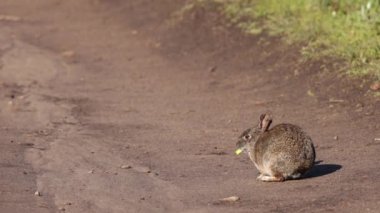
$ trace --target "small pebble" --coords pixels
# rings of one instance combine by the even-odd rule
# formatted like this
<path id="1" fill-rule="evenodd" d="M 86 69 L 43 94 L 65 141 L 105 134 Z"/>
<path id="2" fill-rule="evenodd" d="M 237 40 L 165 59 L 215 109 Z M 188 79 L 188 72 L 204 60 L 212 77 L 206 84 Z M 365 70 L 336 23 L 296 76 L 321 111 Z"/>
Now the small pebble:
<path id="1" fill-rule="evenodd" d="M 213 66 L 209 68 L 209 72 L 213 73 L 214 72 L 217 70 L 217 66 Z"/>
<path id="2" fill-rule="evenodd" d="M 380 90 L 380 82 L 375 82 L 369 87 L 374 91 Z"/>
<path id="3" fill-rule="evenodd" d="M 41 196 L 41 193 L 38 191 L 37 191 L 33 194 L 36 196 Z"/>
<path id="4" fill-rule="evenodd" d="M 63 207 L 60 207 L 59 210 L 60 211 L 64 211 L 67 210 Z"/>
<path id="5" fill-rule="evenodd" d="M 334 140 L 338 140 L 339 139 L 338 136 L 334 136 Z"/>
<path id="6" fill-rule="evenodd" d="M 0 21 L 10 21 L 17 22 L 21 20 L 21 18 L 17 16 L 7 15 L 0 15 Z"/>
<path id="7" fill-rule="evenodd" d="M 220 199 L 220 201 L 229 202 L 235 202 L 241 199 L 237 196 L 230 196 L 232 197 L 228 197 L 226 198 Z"/>
<path id="8" fill-rule="evenodd" d="M 122 169 L 129 169 L 133 167 L 129 165 L 128 165 L 123 165 L 119 167 Z"/>
<path id="9" fill-rule="evenodd" d="M 329 100 L 330 103 L 344 103 L 345 101 L 341 99 L 337 99 L 331 98 Z"/>
<path id="10" fill-rule="evenodd" d="M 89 174 L 93 174 L 94 172 L 93 168 L 92 170 L 88 171 Z"/>
<path id="11" fill-rule="evenodd" d="M 62 56 L 68 58 L 70 58 L 74 56 L 75 54 L 75 52 L 73 51 L 68 50 L 70 51 L 65 51 L 61 53 Z"/>
<path id="12" fill-rule="evenodd" d="M 308 96 L 313 97 L 316 95 L 310 90 L 308 90 L 307 93 Z"/>

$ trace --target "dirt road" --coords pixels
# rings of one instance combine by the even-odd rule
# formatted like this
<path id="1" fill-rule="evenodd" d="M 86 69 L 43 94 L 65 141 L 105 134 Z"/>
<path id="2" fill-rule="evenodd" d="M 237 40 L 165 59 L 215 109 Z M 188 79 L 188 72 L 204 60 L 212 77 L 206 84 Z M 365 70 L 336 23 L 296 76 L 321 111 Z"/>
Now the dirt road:
<path id="1" fill-rule="evenodd" d="M 380 120 L 379 103 L 373 100 L 356 103 L 357 98 L 346 96 L 336 101 L 333 94 L 310 93 L 310 71 L 294 75 L 293 61 L 299 57 L 295 50 L 280 45 L 279 39 L 248 38 L 214 23 L 218 18 L 215 14 L 192 13 L 176 27 L 170 15 L 184 4 L 178 0 L 164 0 L 159 2 L 144 0 L 125 1 L 117 0 L 36 0 L 32 2 L 25 0 L 1 0 L 0 7 L 0 94 L 0 133 L 0 212 L 267 212 L 375 212 L 380 206 L 380 181 L 379 160 L 380 142 L 374 139 L 380 137 Z M 306 179 L 281 183 L 263 183 L 255 180 L 257 172 L 246 156 L 233 155 L 236 139 L 241 131 L 256 124 L 259 114 L 269 110 L 275 115 L 275 123 L 290 122 L 302 126 L 312 137 L 316 146 L 318 164 Z M 235 203 L 226 204 L 214 203 L 219 199 L 235 195 L 242 199 Z M 325 82 L 321 82 L 322 92 L 332 87 Z M 38 190 L 42 196 L 33 195 Z"/>

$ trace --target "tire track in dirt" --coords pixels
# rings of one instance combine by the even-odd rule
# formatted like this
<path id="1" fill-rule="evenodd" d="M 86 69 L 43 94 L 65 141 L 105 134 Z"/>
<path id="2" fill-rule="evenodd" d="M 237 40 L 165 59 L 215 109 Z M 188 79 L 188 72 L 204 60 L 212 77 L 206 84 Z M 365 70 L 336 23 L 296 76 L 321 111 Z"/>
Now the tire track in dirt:
<path id="1" fill-rule="evenodd" d="M 125 205 L 132 211 L 153 211 L 157 209 L 174 209 L 182 204 L 175 204 L 179 196 L 176 188 L 158 178 L 145 167 L 137 163 L 123 160 L 112 146 L 126 146 L 125 141 L 115 141 L 113 129 L 118 125 L 98 124 L 87 123 L 77 120 L 82 117 L 91 115 L 91 106 L 98 103 L 91 103 L 91 98 L 71 96 L 66 93 L 60 94 L 53 87 L 58 81 L 62 83 L 74 69 L 69 67 L 53 53 L 16 41 L 17 45 L 3 55 L 2 79 L 9 84 L 13 83 L 17 87 L 12 87 L 12 101 L 2 104 L 7 105 L 12 112 L 4 112 L 3 120 L 15 120 L 14 124 L 8 124 L 8 128 L 21 128 L 23 133 L 19 140 L 34 141 L 27 143 L 34 147 L 26 151 L 26 159 L 31 162 L 38 177 L 36 190 L 40 191 L 43 197 L 54 199 L 55 205 L 60 209 L 65 208 L 75 212 L 85 211 L 98 212 L 110 211 L 115 212 L 125 212 Z M 153 196 L 163 198 L 167 196 L 170 203 L 151 201 L 150 206 L 143 206 L 139 203 L 146 199 L 144 193 L 134 186 L 143 186 Z M 145 125 L 129 125 L 124 128 L 131 133 L 133 129 L 150 128 Z M 127 163 L 133 167 L 129 171 L 124 171 L 119 167 Z M 108 131 L 109 137 L 99 136 L 99 132 Z M 29 88 L 25 91 L 20 92 L 24 88 Z M 70 84 L 76 80 L 70 79 Z M 43 73 L 45 69 L 49 74 Z M 42 74 L 42 78 L 38 75 L 36 73 Z M 35 192 L 29 192 L 30 196 Z M 124 192 L 128 192 L 126 197 Z"/>
<path id="2" fill-rule="evenodd" d="M 46 146 L 42 149 L 27 150 L 27 158 L 33 165 L 37 174 L 37 188 L 44 198 L 52 197 L 56 206 L 60 209 L 64 208 L 74 212 L 86 211 L 97 212 L 125 212 L 125 207 L 134 212 L 141 211 L 164 211 L 168 209 L 175 209 L 182 205 L 178 200 L 180 196 L 175 187 L 156 177 L 155 173 L 148 172 L 146 167 L 140 166 L 138 162 L 131 162 L 120 158 L 117 148 L 111 146 L 126 146 L 125 141 L 115 141 L 113 129 L 118 127 L 114 124 L 109 124 L 101 118 L 94 123 L 77 120 L 88 115 L 94 116 L 88 106 L 99 104 L 92 102 L 86 87 L 93 87 L 90 84 L 83 82 L 85 77 L 93 78 L 87 74 L 78 77 L 74 72 L 82 72 L 85 67 L 67 65 L 61 58 L 57 64 L 57 55 L 49 51 L 40 50 L 21 42 L 19 47 L 3 56 L 4 64 L 2 73 L 8 76 L 7 82 L 14 81 L 21 85 L 29 84 L 35 82 L 37 86 L 27 92 L 25 111 L 29 111 L 30 119 L 12 118 L 7 119 L 23 120 L 25 131 L 39 133 L 31 136 L 29 140 L 35 140 L 34 146 Z M 134 129 L 146 128 L 145 124 L 138 125 L 133 123 L 124 127 L 128 132 L 127 137 L 131 138 Z M 127 163 L 133 167 L 129 171 L 124 171 L 119 167 Z M 99 132 L 110 130 L 109 136 L 99 137 Z M 60 71 L 49 76 L 44 71 Z M 143 205 L 144 199 L 149 199 L 149 205 Z M 154 197 L 169 201 L 154 201 Z M 74 86 L 71 91 L 67 90 L 66 86 Z M 19 63 L 24 60 L 29 63 Z M 83 97 L 80 97 L 81 89 Z M 23 55 L 28 58 L 23 59 Z M 150 192 L 147 196 L 145 192 Z"/>
<path id="3" fill-rule="evenodd" d="M 40 86 L 58 75 L 54 72 L 62 68 L 58 65 L 54 57 L 46 57 L 45 52 L 39 49 L 15 39 L 12 35 L 12 30 L 1 27 L 0 39 L 6 47 L 1 49 L 1 58 L 0 86 L 1 90 L 0 94 L 2 98 L 0 102 L 1 108 L 0 118 L 2 125 L 1 158 L 1 162 L 9 162 L 10 169 L 4 169 L 4 165 L 2 165 L 1 180 L 1 211 L 8 212 L 51 212 L 53 207 L 49 196 L 38 197 L 33 194 L 38 190 L 36 179 L 39 175 L 31 166 L 28 162 L 23 153 L 26 152 L 45 151 L 48 147 L 46 143 L 36 140 L 34 135 L 39 134 L 46 134 L 38 131 L 44 129 L 49 122 L 50 117 L 41 111 L 52 109 L 47 106 L 41 109 L 37 101 L 38 95 L 36 92 Z M 36 73 L 40 73 L 44 76 L 35 78 Z"/>

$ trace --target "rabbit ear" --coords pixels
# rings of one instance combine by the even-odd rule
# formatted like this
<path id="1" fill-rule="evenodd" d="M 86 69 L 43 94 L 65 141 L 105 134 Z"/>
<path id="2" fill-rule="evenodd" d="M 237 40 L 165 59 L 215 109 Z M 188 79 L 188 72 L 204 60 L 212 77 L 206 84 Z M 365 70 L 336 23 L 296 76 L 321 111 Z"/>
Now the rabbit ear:
<path id="1" fill-rule="evenodd" d="M 263 132 L 267 131 L 269 128 L 272 122 L 272 119 L 270 115 L 268 114 L 262 114 L 260 117 L 259 129 Z"/>

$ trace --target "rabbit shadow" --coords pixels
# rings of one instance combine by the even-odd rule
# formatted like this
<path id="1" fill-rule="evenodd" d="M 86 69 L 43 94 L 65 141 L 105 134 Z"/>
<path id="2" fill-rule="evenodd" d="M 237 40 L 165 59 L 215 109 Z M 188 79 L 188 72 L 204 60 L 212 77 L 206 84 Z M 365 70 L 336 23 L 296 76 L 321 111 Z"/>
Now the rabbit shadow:
<path id="1" fill-rule="evenodd" d="M 313 178 L 322 176 L 330 174 L 335 172 L 341 169 L 342 167 L 341 165 L 335 164 L 321 164 L 322 161 L 318 161 L 320 162 L 316 162 L 316 163 L 310 171 L 307 174 L 306 173 L 304 178 Z"/>

